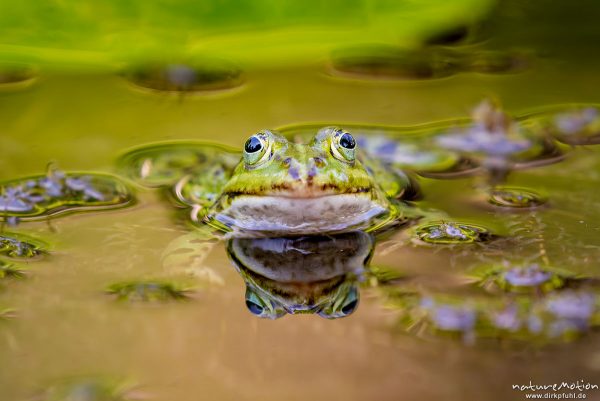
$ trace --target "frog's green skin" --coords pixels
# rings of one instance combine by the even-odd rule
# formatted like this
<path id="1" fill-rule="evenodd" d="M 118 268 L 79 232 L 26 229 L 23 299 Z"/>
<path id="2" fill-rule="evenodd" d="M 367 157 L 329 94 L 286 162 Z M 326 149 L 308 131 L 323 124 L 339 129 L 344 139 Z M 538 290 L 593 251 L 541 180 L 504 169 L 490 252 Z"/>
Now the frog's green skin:
<path id="1" fill-rule="evenodd" d="M 260 150 L 253 153 L 245 150 L 241 153 L 232 148 L 208 143 L 185 142 L 160 144 L 133 149 L 120 157 L 119 164 L 125 174 L 143 186 L 170 188 L 173 198 L 184 207 L 192 207 L 192 220 L 205 223 L 225 233 L 256 235 L 317 234 L 349 231 L 356 229 L 374 230 L 383 225 L 407 221 L 406 210 L 398 200 L 412 200 L 419 191 L 414 180 L 401 170 L 402 166 L 378 155 L 378 150 L 368 152 L 364 149 L 345 149 L 340 143 L 341 138 L 350 133 L 336 127 L 310 128 L 316 134 L 305 143 L 298 143 L 270 131 L 262 131 L 250 137 L 262 145 Z M 362 144 L 368 146 L 368 138 L 363 138 Z"/>
<path id="2" fill-rule="evenodd" d="M 251 312 L 261 317 L 275 319 L 287 314 L 314 313 L 329 319 L 348 316 L 357 308 L 359 299 L 358 282 L 365 272 L 366 266 L 372 254 L 374 243 L 372 235 L 361 232 L 352 232 L 328 237 L 318 236 L 266 238 L 236 238 L 228 241 L 227 251 L 235 267 L 246 283 L 246 305 Z"/>
<path id="3" fill-rule="evenodd" d="M 270 131 L 264 131 L 253 136 L 260 140 L 262 147 L 259 154 L 244 153 L 244 158 L 235 168 L 217 200 L 206 210 L 197 210 L 206 223 L 223 231 L 256 232 L 275 234 L 307 234 L 341 232 L 357 228 L 366 229 L 375 217 L 390 213 L 395 207 L 395 200 L 412 191 L 414 184 L 407 175 L 399 171 L 390 171 L 375 160 L 364 158 L 354 149 L 350 151 L 340 146 L 340 139 L 346 132 L 336 127 L 327 127 L 320 130 L 308 144 L 294 143 Z M 180 194 L 185 192 L 179 184 Z"/>

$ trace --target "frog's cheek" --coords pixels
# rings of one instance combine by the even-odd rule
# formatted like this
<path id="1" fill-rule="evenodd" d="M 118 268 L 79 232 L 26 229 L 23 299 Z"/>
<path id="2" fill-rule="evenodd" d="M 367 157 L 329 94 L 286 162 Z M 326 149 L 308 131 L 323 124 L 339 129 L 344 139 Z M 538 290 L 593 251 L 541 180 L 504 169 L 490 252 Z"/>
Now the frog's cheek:
<path id="1" fill-rule="evenodd" d="M 251 313 L 261 318 L 265 318 L 274 320 L 284 316 L 286 313 L 285 309 L 274 301 L 259 293 L 247 285 L 246 289 L 245 300 L 246 306 Z"/>
<path id="2" fill-rule="evenodd" d="M 355 284 L 348 287 L 344 287 L 348 290 L 338 292 L 331 302 L 318 312 L 318 315 L 327 319 L 335 319 L 345 317 L 351 315 L 357 308 L 359 304 L 359 292 Z"/>

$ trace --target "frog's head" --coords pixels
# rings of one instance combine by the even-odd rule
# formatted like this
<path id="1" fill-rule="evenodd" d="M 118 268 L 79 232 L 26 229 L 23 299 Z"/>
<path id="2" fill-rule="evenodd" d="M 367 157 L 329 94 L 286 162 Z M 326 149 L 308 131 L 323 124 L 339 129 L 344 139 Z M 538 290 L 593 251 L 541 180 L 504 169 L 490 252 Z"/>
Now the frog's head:
<path id="1" fill-rule="evenodd" d="M 358 159 L 356 142 L 350 133 L 335 127 L 326 127 L 318 132 L 316 136 L 307 144 L 292 143 L 285 138 L 270 131 L 262 131 L 250 137 L 245 143 L 243 159 L 235 169 L 231 179 L 226 184 L 220 197 L 209 210 L 205 220 L 210 224 L 223 228 L 256 231 L 298 233 L 330 232 L 339 231 L 364 223 L 386 211 L 389 205 L 387 199 Z"/>

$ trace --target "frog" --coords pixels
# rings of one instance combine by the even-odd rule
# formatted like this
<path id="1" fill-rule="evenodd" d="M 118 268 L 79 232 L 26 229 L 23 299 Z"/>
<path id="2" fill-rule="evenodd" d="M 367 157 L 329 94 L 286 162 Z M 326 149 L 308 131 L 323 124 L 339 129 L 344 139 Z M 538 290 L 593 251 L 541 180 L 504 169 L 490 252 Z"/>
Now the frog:
<path id="1" fill-rule="evenodd" d="M 240 233 L 257 232 L 280 235 L 299 235 L 343 232 L 352 229 L 369 229 L 373 220 L 384 215 L 393 215 L 396 220 L 406 219 L 398 201 L 409 199 L 417 193 L 416 182 L 407 174 L 399 170 L 391 171 L 375 161 L 361 156 L 355 138 L 347 131 L 338 127 L 324 127 L 307 143 L 295 143 L 270 130 L 263 130 L 251 136 L 245 143 L 241 162 L 235 167 L 229 180 L 224 184 L 220 196 L 201 214 L 204 223 L 224 231 Z M 193 216 L 197 221 L 201 217 Z"/>
<path id="2" fill-rule="evenodd" d="M 373 231 L 414 221 L 419 216 L 408 203 L 419 198 L 420 190 L 417 180 L 412 174 L 360 151 L 358 142 L 350 132 L 336 125 L 319 128 L 309 141 L 301 143 L 269 129 L 262 130 L 250 136 L 245 142 L 241 154 L 229 149 L 213 145 L 184 143 L 141 148 L 127 153 L 121 160 L 121 165 L 130 166 L 129 176 L 150 187 L 161 186 L 167 188 L 171 200 L 189 211 L 190 221 L 196 228 L 207 226 L 222 234 L 230 236 L 263 236 L 329 234 L 357 230 Z M 173 163 L 172 159 L 191 163 Z M 237 154 L 238 163 L 231 163 Z"/>

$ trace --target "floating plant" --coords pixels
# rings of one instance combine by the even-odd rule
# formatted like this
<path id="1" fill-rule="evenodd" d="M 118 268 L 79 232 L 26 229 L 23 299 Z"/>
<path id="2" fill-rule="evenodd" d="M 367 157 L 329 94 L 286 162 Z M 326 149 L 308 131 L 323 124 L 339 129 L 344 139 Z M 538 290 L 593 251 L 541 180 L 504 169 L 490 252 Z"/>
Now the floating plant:
<path id="1" fill-rule="evenodd" d="M 124 77 L 137 86 L 159 92 L 174 93 L 189 93 L 222 90 L 237 87 L 242 84 L 242 70 L 230 63 L 217 60 L 204 60 L 191 64 L 154 64 L 133 67 L 124 73 Z"/>
<path id="2" fill-rule="evenodd" d="M 543 205 L 548 201 L 545 197 L 533 191 L 527 189 L 501 186 L 497 186 L 490 190 L 488 202 L 495 206 L 508 208 L 525 209 L 537 208 Z"/>
<path id="3" fill-rule="evenodd" d="M 536 304 L 534 308 L 535 312 L 530 319 L 530 330 L 534 330 L 539 332 L 550 338 L 555 338 L 559 337 L 569 339 L 589 330 L 592 326 L 597 326 L 600 321 L 598 318 L 598 301 L 595 295 L 591 293 L 582 291 L 564 291 L 566 292 L 553 293 Z"/>
<path id="4" fill-rule="evenodd" d="M 493 102 L 486 100 L 474 109 L 472 124 L 452 128 L 438 136 L 436 140 L 438 145 L 444 148 L 455 150 L 475 159 L 489 172 L 492 185 L 504 181 L 508 172 L 516 168 L 526 168 L 559 161 L 564 157 L 561 152 L 554 144 L 519 122 L 512 119 Z"/>
<path id="5" fill-rule="evenodd" d="M 457 73 L 461 68 L 461 61 L 458 53 L 447 49 L 437 48 L 431 48 L 407 50 L 391 46 L 371 46 L 342 49 L 332 53 L 331 62 L 331 68 L 334 73 L 367 78 L 412 79 L 430 79 L 446 77 Z"/>
<path id="6" fill-rule="evenodd" d="M 530 60 L 521 53 L 510 51 L 488 51 L 482 50 L 468 51 L 460 49 L 438 46 L 430 46 L 418 49 L 404 49 L 391 46 L 377 45 L 342 49 L 332 53 L 330 67 L 333 73 L 364 78 L 407 79 L 432 79 L 441 78 L 465 72 L 473 72 L 491 74 L 519 72 L 527 68 Z"/>
<path id="7" fill-rule="evenodd" d="M 467 302 L 458 303 L 445 301 L 435 300 L 429 297 L 424 297 L 415 310 L 412 311 L 414 315 L 410 319 L 416 322 L 416 319 L 427 322 L 433 328 L 435 332 L 453 335 L 459 335 L 466 342 L 472 342 L 475 334 L 475 327 L 477 320 L 477 312 L 474 306 Z"/>
<path id="8" fill-rule="evenodd" d="M 489 240 L 492 236 L 488 230 L 482 227 L 470 224 L 450 222 L 433 222 L 418 226 L 416 229 L 416 239 L 421 242 L 429 244 L 440 244 L 444 245 L 461 244 L 480 242 Z"/>
<path id="9" fill-rule="evenodd" d="M 75 377 L 53 383 L 45 389 L 35 398 L 44 401 L 126 401 L 140 398 L 134 396 L 132 386 L 122 381 L 111 378 L 93 377 Z"/>
<path id="10" fill-rule="evenodd" d="M 0 260 L 0 280 L 7 279 L 21 279 L 27 276 L 27 271 L 18 267 L 13 264 L 7 263 Z"/>
<path id="11" fill-rule="evenodd" d="M 168 186 L 173 185 L 183 177 L 198 172 L 203 172 L 197 175 L 213 180 L 222 174 L 224 179 L 228 178 L 226 172 L 230 171 L 240 160 L 241 152 L 224 146 L 209 143 L 189 142 L 178 142 L 176 143 L 168 143 L 148 145 L 131 150 L 120 157 L 118 163 L 120 169 L 125 175 L 144 186 L 153 187 Z M 212 174 L 205 174 L 206 169 L 214 170 Z"/>
<path id="12" fill-rule="evenodd" d="M 487 51 L 476 51 L 468 53 L 464 53 L 464 65 L 466 69 L 473 72 L 489 74 L 500 74 L 521 72 L 527 69 L 531 63 L 530 57 L 522 53 L 513 51 Z"/>
<path id="13" fill-rule="evenodd" d="M 368 283 L 373 286 L 384 285 L 392 285 L 396 282 L 406 279 L 407 276 L 395 269 L 379 266 L 371 266 L 367 271 Z"/>
<path id="14" fill-rule="evenodd" d="M 477 284 L 488 289 L 499 289 L 504 291 L 524 293 L 532 291 L 538 291 L 547 292 L 564 287 L 570 281 L 578 279 L 575 274 L 565 270 L 547 267 L 542 267 L 537 264 L 524 264 L 526 265 L 508 266 L 495 266 L 484 268 L 480 268 L 475 274 L 478 279 Z"/>
<path id="15" fill-rule="evenodd" d="M 393 300 L 388 305 L 402 313 L 399 322 L 405 329 L 413 332 L 459 336 L 463 341 L 471 343 L 478 339 L 499 339 L 530 343 L 541 345 L 558 340 L 570 340 L 600 325 L 598 301 L 595 295 L 587 292 L 566 291 L 548 294 L 540 298 L 522 297 L 506 301 L 478 297 L 428 296 L 416 297 L 410 294 L 399 302 Z"/>
<path id="16" fill-rule="evenodd" d="M 116 283 L 109 286 L 106 291 L 111 295 L 115 295 L 118 300 L 137 302 L 156 302 L 179 301 L 189 299 L 189 289 L 180 286 L 174 283 L 163 281 L 150 281 L 133 281 Z"/>
<path id="17" fill-rule="evenodd" d="M 31 220 L 43 218 L 65 212 L 104 209 L 109 209 L 127 206 L 135 200 L 128 187 L 117 178 L 109 175 L 92 173 L 66 173 L 55 170 L 43 176 L 34 176 L 0 183 L 0 219 L 17 218 L 23 220 Z"/>
<path id="18" fill-rule="evenodd" d="M 553 136 L 561 142 L 572 145 L 591 145 L 600 143 L 600 110 L 595 106 L 580 106 L 557 114 L 547 120 L 545 124 Z"/>
<path id="19" fill-rule="evenodd" d="M 47 245 L 36 239 L 20 234 L 2 232 L 0 235 L 0 256 L 4 256 L 17 259 L 29 259 L 38 257 L 45 253 Z"/>

